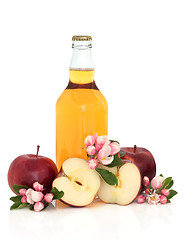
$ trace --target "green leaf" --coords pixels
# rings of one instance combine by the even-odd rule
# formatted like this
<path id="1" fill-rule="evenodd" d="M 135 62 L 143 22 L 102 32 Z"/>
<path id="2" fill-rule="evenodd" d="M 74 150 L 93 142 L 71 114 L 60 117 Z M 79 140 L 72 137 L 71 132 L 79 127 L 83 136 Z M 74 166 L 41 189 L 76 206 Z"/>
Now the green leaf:
<path id="1" fill-rule="evenodd" d="M 172 177 L 169 177 L 167 178 L 163 181 L 161 189 L 167 188 L 166 187 L 170 182 L 172 179 Z"/>
<path id="2" fill-rule="evenodd" d="M 170 190 L 170 192 L 168 196 L 167 195 L 167 199 L 170 199 L 178 193 L 174 190 Z"/>
<path id="3" fill-rule="evenodd" d="M 59 190 L 55 187 L 51 190 L 51 194 L 52 192 L 54 196 L 53 200 L 56 199 L 61 199 L 63 197 L 64 193 L 63 191 L 57 191 Z"/>
<path id="4" fill-rule="evenodd" d="M 116 176 L 111 172 L 105 169 L 96 168 L 95 170 L 100 174 L 102 178 L 107 184 L 112 185 L 117 185 L 118 182 Z"/>
<path id="5" fill-rule="evenodd" d="M 10 208 L 10 210 L 16 209 L 20 209 L 25 207 L 29 205 L 29 203 L 28 202 L 22 203 L 21 200 L 22 196 L 20 194 L 19 196 L 13 197 L 10 198 L 10 201 L 11 199 L 14 203 Z"/>
<path id="6" fill-rule="evenodd" d="M 17 202 L 15 202 L 10 208 L 10 210 L 16 209 L 21 205 L 21 201 Z"/>
<path id="7" fill-rule="evenodd" d="M 21 209 L 29 205 L 29 203 L 27 202 L 23 203 L 21 203 L 18 207 L 18 209 Z"/>
<path id="8" fill-rule="evenodd" d="M 19 193 L 19 190 L 23 188 L 26 189 L 30 189 L 26 186 L 22 185 L 13 185 L 13 190 L 18 193 Z"/>
<path id="9" fill-rule="evenodd" d="M 120 144 L 118 141 L 114 140 L 108 140 L 111 142 L 109 143 L 116 142 L 119 144 Z"/>
<path id="10" fill-rule="evenodd" d="M 164 188 L 169 189 L 173 186 L 174 182 L 172 179 L 169 184 Z"/>
<path id="11" fill-rule="evenodd" d="M 17 195 L 19 196 L 14 196 L 9 199 L 14 202 L 18 202 L 19 201 L 20 203 L 22 196 L 23 195 Z"/>
<path id="12" fill-rule="evenodd" d="M 159 176 L 164 177 L 161 173 Z"/>
<path id="13" fill-rule="evenodd" d="M 170 203 L 171 202 L 167 197 L 167 203 Z"/>
<path id="14" fill-rule="evenodd" d="M 120 157 L 123 157 L 126 153 L 121 151 L 119 153 Z"/>
<path id="15" fill-rule="evenodd" d="M 110 164 L 106 165 L 107 167 L 111 168 L 117 166 L 122 166 L 123 163 L 121 158 L 119 158 L 117 154 L 115 156 L 114 154 L 114 159 L 113 160 Z"/>

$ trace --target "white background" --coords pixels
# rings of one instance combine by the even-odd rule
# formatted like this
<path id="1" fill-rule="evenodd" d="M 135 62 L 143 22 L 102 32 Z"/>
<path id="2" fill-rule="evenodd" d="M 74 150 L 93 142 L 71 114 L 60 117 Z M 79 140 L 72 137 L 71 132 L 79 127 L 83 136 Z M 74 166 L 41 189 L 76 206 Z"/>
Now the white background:
<path id="1" fill-rule="evenodd" d="M 140 239 L 145 238 L 152 239 L 164 237 L 171 240 L 176 234 L 182 238 L 183 223 L 178 218 L 184 214 L 183 152 L 184 128 L 184 96 L 183 92 L 184 68 L 184 1 L 156 0 L 99 1 L 77 0 L 60 1 L 22 0 L 0 0 L 0 7 L 0 123 L 0 133 L 1 165 L 0 169 L 1 199 L 1 217 L 3 221 L 1 235 L 6 232 L 6 238 L 21 239 L 95 239 L 102 239 L 101 235 L 107 239 Z M 150 150 L 154 156 L 157 164 L 157 174 L 161 173 L 167 177 L 172 176 L 175 181 L 174 189 L 180 192 L 173 199 L 171 204 L 155 206 L 132 204 L 125 207 L 114 205 L 94 204 L 85 208 L 68 208 L 57 210 L 51 207 L 47 212 L 35 213 L 25 209 L 9 212 L 11 203 L 8 199 L 13 195 L 7 184 L 7 173 L 10 162 L 19 155 L 27 153 L 36 153 L 36 144 L 41 145 L 40 154 L 49 157 L 55 161 L 55 102 L 68 83 L 68 71 L 71 54 L 71 36 L 79 34 L 85 34 L 93 36 L 93 57 L 96 71 L 95 78 L 97 85 L 107 99 L 109 106 L 109 138 L 119 140 L 122 146 L 132 146 L 136 144 Z"/>

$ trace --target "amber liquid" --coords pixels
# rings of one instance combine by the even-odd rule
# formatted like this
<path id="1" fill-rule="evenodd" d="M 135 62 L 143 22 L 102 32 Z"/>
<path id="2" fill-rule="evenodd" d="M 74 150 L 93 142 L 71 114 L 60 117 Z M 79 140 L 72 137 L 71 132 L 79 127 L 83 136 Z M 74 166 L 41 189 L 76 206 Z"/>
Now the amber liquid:
<path id="1" fill-rule="evenodd" d="M 108 135 L 108 107 L 106 99 L 98 89 L 94 81 L 94 70 L 90 69 L 71 69 L 69 74 L 70 78 L 69 84 L 59 98 L 56 104 L 56 162 L 59 171 L 62 164 L 65 159 L 72 157 L 77 157 L 87 159 L 86 155 L 86 151 L 84 142 L 86 135 L 93 135 L 98 132 L 98 135 Z"/>

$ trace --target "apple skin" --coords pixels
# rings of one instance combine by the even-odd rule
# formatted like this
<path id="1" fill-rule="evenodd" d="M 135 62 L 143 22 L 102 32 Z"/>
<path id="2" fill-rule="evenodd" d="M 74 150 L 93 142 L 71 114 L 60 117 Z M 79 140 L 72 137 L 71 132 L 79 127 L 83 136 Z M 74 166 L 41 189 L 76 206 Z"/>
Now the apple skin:
<path id="1" fill-rule="evenodd" d="M 52 183 L 56 176 L 58 172 L 57 168 L 54 162 L 50 159 L 46 157 L 32 154 L 26 154 L 18 157 L 12 162 L 9 168 L 8 173 L 8 182 L 9 186 L 13 192 L 17 194 L 13 189 L 13 184 L 20 185 L 24 185 L 30 188 L 33 188 L 33 184 L 34 182 L 38 182 L 43 185 L 44 185 L 44 189 L 43 193 L 50 192 L 52 188 Z"/>
<path id="2" fill-rule="evenodd" d="M 136 164 L 140 170 L 142 177 L 146 176 L 151 180 L 156 174 L 156 164 L 153 156 L 151 153 L 151 152 L 144 148 L 133 146 L 135 147 L 121 147 L 121 151 L 127 153 L 122 157 L 120 158 L 123 160 L 128 160 Z"/>

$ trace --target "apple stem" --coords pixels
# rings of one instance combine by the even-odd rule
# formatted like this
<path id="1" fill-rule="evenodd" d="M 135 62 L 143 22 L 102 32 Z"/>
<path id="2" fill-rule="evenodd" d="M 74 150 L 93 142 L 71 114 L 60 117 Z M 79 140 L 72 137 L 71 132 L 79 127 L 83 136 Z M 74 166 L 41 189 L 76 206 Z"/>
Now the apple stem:
<path id="1" fill-rule="evenodd" d="M 116 173 L 117 181 L 119 177 L 119 173 L 120 167 L 117 167 L 117 175 Z M 117 188 L 119 185 L 119 180 L 116 186 Z"/>
<path id="2" fill-rule="evenodd" d="M 134 148 L 133 152 L 135 153 L 137 148 L 136 144 L 135 146 L 134 144 Z"/>
<path id="3" fill-rule="evenodd" d="M 36 157 L 38 157 L 38 154 L 40 146 L 38 144 L 37 146 L 37 150 Z"/>

